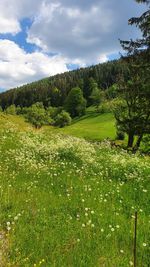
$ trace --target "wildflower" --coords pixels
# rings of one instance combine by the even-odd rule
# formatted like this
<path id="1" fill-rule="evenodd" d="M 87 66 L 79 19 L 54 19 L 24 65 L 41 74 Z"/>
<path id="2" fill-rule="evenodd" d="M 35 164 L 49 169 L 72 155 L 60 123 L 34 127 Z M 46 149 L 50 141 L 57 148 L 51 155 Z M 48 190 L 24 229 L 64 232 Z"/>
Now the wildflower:
<path id="1" fill-rule="evenodd" d="M 82 225 L 83 229 L 85 226 L 84 222 Z"/>
<path id="2" fill-rule="evenodd" d="M 133 262 L 131 261 L 129 262 L 130 266 L 133 266 Z"/>
<path id="3" fill-rule="evenodd" d="M 146 193 L 148 191 L 146 189 L 142 189 L 144 190 L 142 191 Z"/>
<path id="4" fill-rule="evenodd" d="M 146 247 L 148 245 L 145 243 L 143 243 L 143 246 Z"/>
<path id="5" fill-rule="evenodd" d="M 124 253 L 124 252 L 121 248 L 120 253 Z"/>
<path id="6" fill-rule="evenodd" d="M 102 227 L 101 232 L 104 232 L 104 229 Z"/>
<path id="7" fill-rule="evenodd" d="M 111 228 L 111 230 L 113 233 L 115 229 L 113 228 Z"/>
<path id="8" fill-rule="evenodd" d="M 91 214 L 94 214 L 94 211 L 92 209 Z"/>

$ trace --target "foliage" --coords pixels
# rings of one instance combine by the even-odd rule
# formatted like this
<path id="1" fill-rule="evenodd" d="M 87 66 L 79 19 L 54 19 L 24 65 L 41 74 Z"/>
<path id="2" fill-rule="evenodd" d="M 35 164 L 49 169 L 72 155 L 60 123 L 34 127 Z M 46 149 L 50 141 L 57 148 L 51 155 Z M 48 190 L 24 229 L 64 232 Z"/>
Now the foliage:
<path id="1" fill-rule="evenodd" d="M 124 140 L 125 139 L 125 135 L 124 132 L 119 129 L 119 127 L 117 127 L 116 135 L 116 139 L 119 140 Z"/>
<path id="2" fill-rule="evenodd" d="M 61 127 L 63 127 L 71 124 L 71 120 L 72 120 L 68 112 L 67 112 L 63 110 L 64 111 L 62 111 L 58 114 L 57 115 L 55 118 L 55 122 L 54 125 Z"/>
<path id="3" fill-rule="evenodd" d="M 107 98 L 111 100 L 112 99 L 113 99 L 117 98 L 118 94 L 118 85 L 116 84 L 114 84 L 111 86 L 107 89 L 106 89 L 105 93 Z"/>
<path id="4" fill-rule="evenodd" d="M 134 137 L 138 136 L 136 144 L 133 150 L 137 150 L 140 145 L 142 139 L 144 134 L 150 132 L 150 92 L 149 88 L 150 84 L 150 67 L 149 63 L 150 55 L 150 42 L 149 44 L 150 36 L 150 10 L 146 11 L 140 17 L 136 18 L 132 18 L 129 20 L 129 24 L 135 24 L 142 32 L 142 38 L 135 41 L 121 41 L 122 46 L 128 53 L 128 57 L 124 59 L 126 63 L 127 62 L 130 75 L 130 80 L 129 78 L 127 82 L 122 75 L 119 80 L 119 90 L 120 96 L 123 100 L 122 105 L 115 110 L 115 117 L 119 126 L 123 132 L 127 133 L 128 137 L 128 147 L 133 147 L 134 143 Z"/>
<path id="5" fill-rule="evenodd" d="M 6 114 L 15 115 L 16 113 L 16 106 L 14 105 L 12 105 L 8 107 L 7 108 L 5 111 Z"/>
<path id="6" fill-rule="evenodd" d="M 48 115 L 47 117 L 46 110 L 45 111 L 44 107 L 42 103 L 35 103 L 37 104 L 33 104 L 30 108 L 28 108 L 26 116 L 27 120 L 31 123 L 37 128 L 41 128 L 44 125 L 50 124 L 51 123 L 51 119 Z"/>
<path id="7" fill-rule="evenodd" d="M 105 101 L 101 103 L 101 104 L 98 108 L 98 110 L 97 108 L 98 113 L 103 114 L 104 113 L 108 113 L 112 112 L 112 109 L 113 101 L 106 101 L 105 99 Z"/>
<path id="8" fill-rule="evenodd" d="M 93 80 L 91 82 L 92 91 L 90 96 L 91 102 L 92 105 L 96 107 L 97 110 L 100 104 L 101 104 L 104 99 L 104 94 L 98 87 L 97 83 Z"/>
<path id="9" fill-rule="evenodd" d="M 89 105 L 89 101 L 92 101 L 89 98 L 91 94 L 90 83 L 92 77 L 98 85 L 98 88 L 102 88 L 104 90 L 108 88 L 115 83 L 116 83 L 118 74 L 123 72 L 126 77 L 126 67 L 122 60 L 113 61 L 97 65 L 68 72 L 62 74 L 58 74 L 54 76 L 35 82 L 4 92 L 0 94 L 0 104 L 3 109 L 6 108 L 12 104 L 22 107 L 28 107 L 37 102 L 43 102 L 45 107 L 52 106 L 63 106 L 66 100 L 66 98 L 70 90 L 75 87 L 80 87 L 83 92 L 84 96 L 88 102 L 87 104 Z"/>
<path id="10" fill-rule="evenodd" d="M 66 99 L 65 108 L 69 113 L 70 113 L 71 117 L 81 116 L 81 115 L 85 114 L 86 106 L 86 101 L 83 96 L 83 94 L 80 88 L 78 87 L 76 87 L 72 89 L 71 90 L 68 95 Z"/>
<path id="11" fill-rule="evenodd" d="M 145 153 L 149 153 L 150 155 L 150 134 L 147 134 L 146 136 L 145 134 L 142 140 L 141 149 L 141 151 Z"/>

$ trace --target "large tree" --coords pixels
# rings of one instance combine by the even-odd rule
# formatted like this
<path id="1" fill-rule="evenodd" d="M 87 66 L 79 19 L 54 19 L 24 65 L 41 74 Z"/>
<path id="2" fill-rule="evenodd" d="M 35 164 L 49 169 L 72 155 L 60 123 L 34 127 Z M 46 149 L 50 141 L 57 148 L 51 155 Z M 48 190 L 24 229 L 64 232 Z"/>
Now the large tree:
<path id="1" fill-rule="evenodd" d="M 83 93 L 79 87 L 76 87 L 72 89 L 71 90 L 68 95 L 66 101 L 65 105 L 65 109 L 70 113 L 71 117 L 74 117 L 83 115 L 85 113 L 86 105 L 86 101 L 84 97 L 83 98 Z"/>
<path id="2" fill-rule="evenodd" d="M 134 148 L 137 149 L 140 145 L 142 138 L 145 133 L 150 133 L 150 9 L 149 9 L 139 17 L 130 18 L 129 22 L 130 26 L 135 24 L 141 31 L 142 33 L 142 38 L 135 40 L 124 41 L 120 41 L 123 48 L 127 53 L 126 57 L 123 58 L 128 67 L 129 75 L 130 78 L 126 81 L 122 76 L 119 80 L 119 90 L 120 96 L 122 100 L 118 106 L 115 110 L 115 115 L 118 127 L 128 135 L 128 147 L 133 147 L 134 141 L 134 137 L 137 136 L 137 140 L 136 144 Z M 149 8 L 150 1 L 146 0 L 141 0 L 136 2 L 146 3 Z"/>

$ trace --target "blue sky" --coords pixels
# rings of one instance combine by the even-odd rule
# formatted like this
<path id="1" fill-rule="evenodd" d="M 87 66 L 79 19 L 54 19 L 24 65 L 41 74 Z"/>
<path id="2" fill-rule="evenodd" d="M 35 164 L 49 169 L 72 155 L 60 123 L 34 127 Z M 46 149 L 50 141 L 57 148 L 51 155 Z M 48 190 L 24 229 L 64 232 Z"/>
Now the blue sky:
<path id="1" fill-rule="evenodd" d="M 121 48 L 118 39 L 129 40 L 131 37 L 136 38 L 140 34 L 136 28 L 128 25 L 128 19 L 133 16 L 139 16 L 146 8 L 144 5 L 138 4 L 133 0 L 120 1 L 116 0 L 31 0 L 0 0 L 0 91 L 5 90 L 52 75 L 81 67 L 87 66 L 118 58 Z"/>

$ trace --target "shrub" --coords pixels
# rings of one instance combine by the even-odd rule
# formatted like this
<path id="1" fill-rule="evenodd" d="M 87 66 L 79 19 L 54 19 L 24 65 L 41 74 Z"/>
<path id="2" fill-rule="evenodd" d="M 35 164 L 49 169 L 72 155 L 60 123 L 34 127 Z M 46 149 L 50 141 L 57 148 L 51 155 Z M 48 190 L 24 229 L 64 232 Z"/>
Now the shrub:
<path id="1" fill-rule="evenodd" d="M 108 113 L 111 112 L 111 105 L 109 101 L 107 101 L 103 103 L 98 107 L 97 111 L 102 114 L 104 113 Z"/>
<path id="2" fill-rule="evenodd" d="M 119 140 L 124 140 L 125 139 L 125 135 L 124 132 L 123 132 L 119 130 L 117 130 L 116 135 L 117 133 L 116 139 Z"/>
<path id="3" fill-rule="evenodd" d="M 36 128 L 40 128 L 44 125 L 52 124 L 51 123 L 51 119 L 47 114 L 42 103 L 37 103 L 33 104 L 30 108 L 26 108 L 26 112 L 27 112 L 25 116 L 29 122 L 33 124 Z"/>
<path id="4" fill-rule="evenodd" d="M 71 124 L 71 118 L 68 112 L 67 112 L 63 110 L 64 111 L 60 111 L 62 112 L 58 114 L 55 119 L 55 123 L 54 123 L 56 126 L 63 127 Z"/>
<path id="5" fill-rule="evenodd" d="M 8 114 L 12 115 L 16 115 L 16 106 L 13 104 L 14 105 L 10 105 L 10 106 L 6 108 L 5 113 Z"/>
<path id="6" fill-rule="evenodd" d="M 150 155 L 150 134 L 148 134 L 144 136 L 142 140 L 141 149 L 144 153 L 149 153 Z"/>

